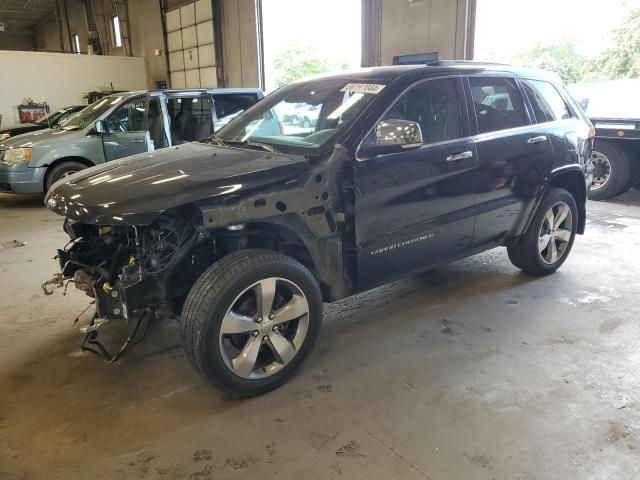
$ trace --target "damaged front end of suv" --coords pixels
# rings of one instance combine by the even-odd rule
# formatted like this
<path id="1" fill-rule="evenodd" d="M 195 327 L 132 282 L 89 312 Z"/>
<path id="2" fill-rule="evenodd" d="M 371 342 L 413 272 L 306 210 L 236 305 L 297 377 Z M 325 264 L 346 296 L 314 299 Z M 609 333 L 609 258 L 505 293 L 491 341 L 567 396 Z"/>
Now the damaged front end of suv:
<path id="1" fill-rule="evenodd" d="M 44 200 L 48 208 L 65 217 L 64 228 L 70 239 L 67 245 L 56 253 L 61 271 L 42 285 L 45 294 L 51 295 L 56 287 L 67 289 L 70 283 L 91 298 L 89 308 L 96 306 L 87 324 L 79 328 L 84 335 L 82 349 L 96 354 L 109 362 L 115 362 L 133 345 L 142 340 L 151 321 L 158 317 L 181 318 L 184 303 L 196 280 L 215 262 L 233 252 L 254 248 L 284 251 L 317 273 L 327 297 L 339 297 L 346 287 L 342 264 L 342 233 L 339 226 L 343 219 L 342 199 L 333 181 L 346 164 L 344 148 L 338 147 L 323 161 L 313 166 L 304 156 L 279 154 L 252 149 L 229 148 L 209 143 L 192 143 L 173 151 L 140 155 L 84 171 L 54 186 Z M 116 351 L 111 351 L 98 340 L 99 331 L 114 321 L 126 321 L 130 332 Z"/>
<path id="2" fill-rule="evenodd" d="M 118 360 L 130 346 L 143 338 L 152 316 L 158 316 L 165 308 L 170 313 L 179 313 L 177 309 L 189 291 L 180 285 L 190 285 L 199 274 L 197 257 L 206 247 L 202 241 L 206 235 L 202 226 L 198 226 L 189 215 L 179 217 L 179 212 L 161 217 L 151 225 L 138 226 L 132 225 L 97 226 L 66 219 L 63 228 L 70 238 L 69 244 L 56 252 L 61 272 L 42 285 L 45 294 L 53 294 L 53 286 L 73 283 L 77 289 L 86 293 L 92 300 L 90 306 L 95 305 L 95 310 L 88 324 L 80 328 L 85 335 L 82 348 L 98 355 L 110 363 Z M 110 353 L 97 339 L 99 328 L 115 320 L 123 320 L 131 325 L 131 333 L 116 353 Z M 195 248 L 200 243 L 201 249 Z"/>

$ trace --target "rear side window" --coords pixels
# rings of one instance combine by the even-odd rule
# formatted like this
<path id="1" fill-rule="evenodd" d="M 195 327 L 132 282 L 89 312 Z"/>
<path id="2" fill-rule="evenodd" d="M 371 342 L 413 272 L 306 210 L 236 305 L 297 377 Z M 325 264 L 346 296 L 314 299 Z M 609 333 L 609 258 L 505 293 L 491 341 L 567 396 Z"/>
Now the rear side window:
<path id="1" fill-rule="evenodd" d="M 528 124 L 523 101 L 515 79 L 498 77 L 471 77 L 469 80 L 473 98 L 479 133 L 485 133 L 524 126 Z"/>
<path id="2" fill-rule="evenodd" d="M 555 87 L 549 82 L 538 80 L 523 80 L 523 85 L 527 95 L 531 102 L 536 117 L 537 123 L 541 123 L 571 118 L 572 114 L 564 100 Z"/>

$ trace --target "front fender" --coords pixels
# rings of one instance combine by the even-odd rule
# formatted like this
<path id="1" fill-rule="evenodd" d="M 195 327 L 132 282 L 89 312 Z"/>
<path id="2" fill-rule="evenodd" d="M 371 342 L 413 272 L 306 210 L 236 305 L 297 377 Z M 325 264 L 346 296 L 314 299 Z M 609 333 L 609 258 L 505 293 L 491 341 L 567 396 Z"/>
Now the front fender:
<path id="1" fill-rule="evenodd" d="M 65 144 L 48 148 L 44 145 L 35 147 L 29 167 L 44 167 L 49 166 L 61 159 L 71 157 L 82 158 L 95 165 L 105 162 L 104 152 L 102 147 L 102 143 L 99 137 L 85 137 L 70 144 Z"/>

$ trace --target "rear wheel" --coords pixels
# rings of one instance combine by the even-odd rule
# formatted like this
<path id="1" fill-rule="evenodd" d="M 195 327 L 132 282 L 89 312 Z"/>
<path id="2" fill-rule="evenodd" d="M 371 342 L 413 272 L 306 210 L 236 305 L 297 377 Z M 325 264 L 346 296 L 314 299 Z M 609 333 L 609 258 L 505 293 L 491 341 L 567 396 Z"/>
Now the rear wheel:
<path id="1" fill-rule="evenodd" d="M 599 142 L 594 148 L 592 153 L 593 175 L 593 180 L 590 188 L 589 197 L 594 200 L 600 200 L 610 198 L 626 192 L 631 186 L 632 178 L 630 160 L 624 151 L 616 146 L 603 142 Z"/>
<path id="2" fill-rule="evenodd" d="M 576 235 L 578 218 L 576 201 L 567 190 L 560 188 L 553 188 L 544 197 L 528 229 L 518 243 L 508 247 L 508 254 L 511 261 L 515 266 L 528 273 L 535 275 L 546 275 L 554 272 L 564 263 L 570 252 Z"/>
<path id="3" fill-rule="evenodd" d="M 193 366 L 215 386 L 231 396 L 246 397 L 261 394 L 280 386 L 292 377 L 313 348 L 319 331 L 322 315 L 322 300 L 319 288 L 312 274 L 303 266 L 292 258 L 267 250 L 243 250 L 231 254 L 215 263 L 196 281 L 183 307 L 182 322 L 183 341 L 187 355 Z"/>
<path id="4" fill-rule="evenodd" d="M 47 174 L 45 184 L 45 192 L 49 190 L 53 184 L 60 180 L 88 167 L 82 163 L 75 161 L 65 161 L 54 166 Z"/>

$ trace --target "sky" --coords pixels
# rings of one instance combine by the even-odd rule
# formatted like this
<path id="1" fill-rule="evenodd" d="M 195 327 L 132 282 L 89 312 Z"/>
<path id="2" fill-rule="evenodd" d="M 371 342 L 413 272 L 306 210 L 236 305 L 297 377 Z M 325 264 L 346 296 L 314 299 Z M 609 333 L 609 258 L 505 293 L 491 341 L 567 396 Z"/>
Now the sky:
<path id="1" fill-rule="evenodd" d="M 617 27 L 622 19 L 632 10 L 640 7 L 640 0 L 477 0 L 475 55 L 475 60 L 509 61 L 513 55 L 530 49 L 541 43 L 547 43 L 566 37 L 573 39 L 578 50 L 586 56 L 596 56 L 610 45 L 608 33 Z"/>
<path id="2" fill-rule="evenodd" d="M 263 0 L 263 29 L 266 90 L 272 90 L 275 80 L 273 65 L 276 57 L 290 46 L 311 46 L 321 55 L 337 65 L 346 64 L 352 67 L 360 67 L 361 49 L 360 0 L 290 0 Z"/>

